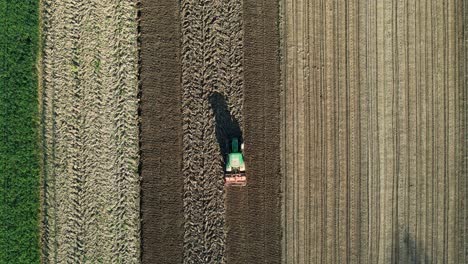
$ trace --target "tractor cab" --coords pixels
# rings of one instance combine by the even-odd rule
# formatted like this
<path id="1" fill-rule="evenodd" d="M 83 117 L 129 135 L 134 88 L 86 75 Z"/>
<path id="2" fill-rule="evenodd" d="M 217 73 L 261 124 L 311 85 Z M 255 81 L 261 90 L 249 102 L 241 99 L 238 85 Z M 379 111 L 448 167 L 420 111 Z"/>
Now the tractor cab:
<path id="1" fill-rule="evenodd" d="M 228 153 L 226 161 L 225 174 L 225 186 L 246 186 L 246 178 L 244 158 L 242 153 L 243 149 L 243 144 L 240 144 L 238 138 L 234 138 L 229 141 L 228 147 Z"/>

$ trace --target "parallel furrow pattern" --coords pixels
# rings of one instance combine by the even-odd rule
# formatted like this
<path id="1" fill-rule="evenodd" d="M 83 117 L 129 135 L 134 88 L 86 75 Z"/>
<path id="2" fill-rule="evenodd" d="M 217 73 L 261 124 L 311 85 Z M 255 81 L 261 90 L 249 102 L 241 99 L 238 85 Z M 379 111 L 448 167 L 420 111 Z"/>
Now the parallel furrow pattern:
<path id="1" fill-rule="evenodd" d="M 242 65 L 243 59 L 243 31 L 242 0 L 223 0 L 221 6 L 221 14 L 219 26 L 219 47 L 219 61 L 218 65 L 219 69 L 219 91 L 225 95 L 228 106 L 234 118 L 242 125 L 243 121 L 242 111 L 243 107 L 243 69 Z"/>
<path id="2" fill-rule="evenodd" d="M 139 223 L 138 128 L 137 97 L 138 91 L 137 68 L 137 11 L 135 2 L 114 0 L 84 2 L 72 0 L 42 2 L 43 25 L 43 57 L 41 62 L 43 77 L 41 85 L 43 89 L 42 127 L 44 148 L 43 195 L 43 212 L 42 227 L 43 259 L 45 263 L 138 263 L 140 254 Z"/>
<path id="3" fill-rule="evenodd" d="M 53 116 L 54 116 L 54 89 L 42 89 L 42 105 L 41 114 L 43 153 L 43 179 L 42 216 L 41 229 L 42 257 L 50 262 L 56 257 L 56 252 L 54 242 L 51 238 L 55 236 L 56 230 L 57 200 L 55 200 L 56 180 L 53 176 L 55 170 L 53 166 L 55 153 L 55 128 Z M 54 55 L 56 39 L 58 34 L 56 25 L 59 13 L 56 10 L 56 1 L 45 0 L 42 3 L 41 9 L 43 22 L 42 27 L 42 32 L 48 32 L 48 34 L 43 34 L 42 40 L 44 48 L 42 52 L 41 64 L 42 68 L 42 87 L 48 86 L 51 87 L 56 87 L 56 79 L 53 73 L 54 66 L 57 58 Z M 42 63 L 47 60 L 49 63 Z"/>
<path id="4" fill-rule="evenodd" d="M 183 137 L 184 151 L 183 155 L 184 193 L 184 211 L 185 215 L 184 258 L 184 263 L 224 263 L 225 239 L 224 220 L 223 174 L 221 148 L 221 138 L 227 140 L 229 135 L 225 124 L 219 124 L 229 120 L 219 119 L 218 114 L 219 100 L 223 101 L 229 96 L 229 115 L 241 119 L 242 102 L 243 98 L 242 88 L 242 38 L 241 1 L 181 1 L 182 36 L 182 57 L 183 117 Z"/>
<path id="5" fill-rule="evenodd" d="M 466 162 L 467 158 L 466 83 L 466 1 L 454 0 L 435 1 L 381 0 L 375 1 L 283 0 L 284 72 L 283 119 L 282 140 L 283 170 L 285 178 L 283 208 L 283 263 L 466 263 L 468 246 L 466 232 L 467 221 Z"/>

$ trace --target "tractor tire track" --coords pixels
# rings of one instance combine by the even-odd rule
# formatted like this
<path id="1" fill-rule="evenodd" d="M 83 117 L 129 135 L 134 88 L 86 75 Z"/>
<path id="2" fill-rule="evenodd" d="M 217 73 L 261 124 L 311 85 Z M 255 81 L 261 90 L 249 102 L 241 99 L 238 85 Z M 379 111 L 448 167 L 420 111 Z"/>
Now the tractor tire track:
<path id="1" fill-rule="evenodd" d="M 113 150 L 115 159 L 114 164 L 116 169 L 112 184 L 116 197 L 114 214 L 116 226 L 113 232 L 119 234 L 117 243 L 113 244 L 115 254 L 111 254 L 116 257 L 112 262 L 123 262 L 132 263 L 139 262 L 140 250 L 140 228 L 139 209 L 140 199 L 138 168 L 139 145 L 135 144 L 138 140 L 138 78 L 137 74 L 138 70 L 137 38 L 138 34 L 136 26 L 137 16 L 136 1 L 124 5 L 119 1 L 112 1 L 116 19 L 110 32 L 114 32 L 114 39 L 109 49 L 115 52 L 111 57 L 110 77 L 114 85 L 112 105 L 117 106 L 114 113 Z M 133 230 L 132 233 L 121 232 L 121 230 Z"/>
<path id="2" fill-rule="evenodd" d="M 181 6 L 182 18 L 182 69 L 184 134 L 183 139 L 184 149 L 183 162 L 183 171 L 185 180 L 184 195 L 185 228 L 184 243 L 184 263 L 222 263 L 224 250 L 224 234 L 223 181 L 222 174 L 218 173 L 220 169 L 219 162 L 216 158 L 216 149 L 213 124 L 208 99 L 210 90 L 218 86 L 217 72 L 217 49 L 218 37 L 216 33 L 216 27 L 219 10 L 216 2 L 206 1 L 183 1 Z"/>
<path id="3" fill-rule="evenodd" d="M 202 261 L 203 247 L 204 239 L 197 236 L 203 235 L 201 228 L 204 214 L 202 204 L 198 197 L 202 192 L 196 185 L 199 181 L 201 171 L 203 166 L 200 154 L 202 150 L 203 134 L 203 130 L 201 116 L 203 100 L 203 33 L 202 9 L 201 2 L 196 2 L 192 3 L 188 1 L 181 3 L 182 19 L 182 87 L 183 91 L 182 96 L 183 131 L 184 129 L 183 140 L 184 151 L 183 154 L 183 165 L 182 169 L 184 177 L 184 215 L 185 219 L 184 228 L 184 263 L 190 263 L 190 261 Z"/>
<path id="4" fill-rule="evenodd" d="M 42 173 L 42 179 L 43 181 L 41 215 L 42 219 L 41 224 L 41 242 L 42 246 L 41 257 L 48 262 L 55 259 L 56 253 L 56 249 L 54 241 L 50 238 L 56 234 L 56 225 L 57 205 L 55 197 L 56 184 L 56 180 L 53 176 L 55 171 L 53 165 L 55 161 L 55 127 L 53 118 L 55 109 L 54 104 L 54 89 L 43 89 L 47 86 L 54 87 L 56 79 L 53 73 L 53 67 L 56 63 L 56 57 L 54 57 L 55 43 L 58 32 L 55 30 L 59 28 L 53 26 L 56 22 L 60 13 L 56 12 L 56 1 L 43 0 L 41 8 L 42 16 L 42 32 L 48 32 L 48 34 L 43 34 L 42 38 L 43 44 L 43 50 L 41 60 L 42 71 L 41 80 L 42 93 L 41 98 L 42 103 L 41 116 L 42 129 L 41 132 L 43 146 Z M 44 63 L 44 61 L 49 61 L 49 63 Z"/>
<path id="5" fill-rule="evenodd" d="M 102 73 L 96 66 L 100 60 L 100 51 L 102 40 L 102 26 L 99 22 L 99 14 L 91 11 L 101 8 L 99 6 L 100 1 L 89 1 L 85 8 L 82 25 L 91 30 L 83 30 L 80 37 L 82 44 L 82 54 L 90 54 L 81 58 L 82 62 L 79 69 L 82 71 L 81 82 L 83 89 L 83 105 L 81 109 L 83 113 L 83 148 L 82 155 L 86 158 L 82 159 L 85 178 L 82 189 L 86 191 L 82 201 L 84 208 L 82 213 L 84 221 L 83 228 L 83 243 L 84 255 L 89 262 L 98 262 L 100 254 L 102 253 L 98 222 L 96 213 L 103 204 L 99 199 L 102 185 L 99 181 L 99 175 L 103 175 L 104 171 L 101 165 L 103 154 L 102 148 L 95 148 L 102 139 L 103 116 L 94 113 L 104 112 L 104 106 L 101 99 L 103 95 L 102 80 Z"/>
<path id="6" fill-rule="evenodd" d="M 73 261 L 74 254 L 72 253 L 74 244 L 75 237 L 71 237 L 72 228 L 76 227 L 74 222 L 69 220 L 72 216 L 71 200 L 65 199 L 73 190 L 71 190 L 72 186 L 71 179 L 74 174 L 69 172 L 74 164 L 70 164 L 70 157 L 73 153 L 67 150 L 74 143 L 71 137 L 70 124 L 72 121 L 72 113 L 69 112 L 72 108 L 74 84 L 73 79 L 73 75 L 76 70 L 73 65 L 74 45 L 72 36 L 75 32 L 76 28 L 73 22 L 75 7 L 70 1 L 64 1 L 61 7 L 63 11 L 64 15 L 58 26 L 62 28 L 61 34 L 66 41 L 57 44 L 58 52 L 56 56 L 60 56 L 55 67 L 65 69 L 56 74 L 58 87 L 54 87 L 55 113 L 56 132 L 55 139 L 55 150 L 56 158 L 53 165 L 55 169 L 56 185 L 56 196 L 58 207 L 56 228 L 57 236 L 55 237 L 57 246 L 57 254 L 56 259 L 57 263 L 64 263 L 69 261 Z M 48 90 L 48 87 L 43 88 Z"/>
<path id="7" fill-rule="evenodd" d="M 66 1 L 52 2 L 44 1 L 42 8 L 44 22 L 43 26 L 44 40 L 42 65 L 43 79 L 43 106 L 44 168 L 43 235 L 43 263 L 123 262 L 134 263 L 139 261 L 140 250 L 139 235 L 139 178 L 137 172 L 138 165 L 137 72 L 137 49 L 136 2 L 92 1 L 84 3 L 79 1 Z"/>
<path id="8" fill-rule="evenodd" d="M 64 174 L 69 175 L 67 184 L 70 187 L 68 195 L 70 203 L 68 205 L 69 214 L 65 220 L 69 224 L 65 226 L 66 239 L 64 243 L 70 245 L 69 250 L 64 252 L 66 261 L 70 262 L 79 263 L 84 255 L 84 239 L 83 234 L 84 228 L 84 204 L 87 193 L 86 189 L 82 188 L 85 184 L 86 179 L 84 173 L 84 160 L 86 155 L 84 147 L 87 143 L 87 137 L 84 131 L 84 119 L 82 109 L 85 107 L 84 102 L 84 90 L 85 84 L 82 84 L 84 69 L 81 57 L 83 53 L 83 43 L 81 37 L 82 33 L 81 30 L 84 20 L 84 15 L 79 14 L 86 14 L 85 6 L 81 2 L 75 1 L 70 1 L 67 7 L 71 12 L 69 16 L 70 35 L 71 65 L 74 67 L 70 76 L 70 88 L 62 91 L 61 93 L 67 101 L 68 108 L 67 115 L 63 116 L 67 118 L 64 122 L 66 129 L 65 135 L 67 147 L 67 160 L 69 163 Z"/>
<path id="9" fill-rule="evenodd" d="M 242 1 L 238 0 L 229 1 L 223 0 L 221 3 L 220 13 L 224 15 L 220 17 L 218 29 L 219 43 L 218 47 L 219 51 L 219 70 L 218 68 L 219 84 L 218 91 L 225 96 L 229 110 L 232 114 L 232 118 L 236 120 L 243 127 L 243 115 L 242 113 L 244 101 L 243 96 L 244 83 L 243 68 L 244 39 Z M 225 135 L 228 139 L 238 135 Z"/>

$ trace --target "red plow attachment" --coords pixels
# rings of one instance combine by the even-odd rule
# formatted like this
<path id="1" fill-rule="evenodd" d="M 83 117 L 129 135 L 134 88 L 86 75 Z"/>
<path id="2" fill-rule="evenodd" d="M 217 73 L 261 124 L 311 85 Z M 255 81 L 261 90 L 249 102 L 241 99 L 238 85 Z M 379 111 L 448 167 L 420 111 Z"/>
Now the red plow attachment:
<path id="1" fill-rule="evenodd" d="M 246 175 L 244 174 L 226 174 L 225 177 L 225 186 L 246 186 Z"/>

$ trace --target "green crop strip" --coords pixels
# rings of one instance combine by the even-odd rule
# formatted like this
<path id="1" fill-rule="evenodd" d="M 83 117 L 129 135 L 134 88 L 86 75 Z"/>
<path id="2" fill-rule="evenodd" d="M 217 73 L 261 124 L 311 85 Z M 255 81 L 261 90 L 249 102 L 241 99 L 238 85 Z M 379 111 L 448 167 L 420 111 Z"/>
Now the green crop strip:
<path id="1" fill-rule="evenodd" d="M 38 82 L 36 66 L 38 52 L 39 30 L 39 0 L 23 0 L 19 1 L 7 0 L 0 0 L 0 263 L 40 263 L 38 214 L 39 210 L 39 171 L 37 135 L 38 107 Z"/>

